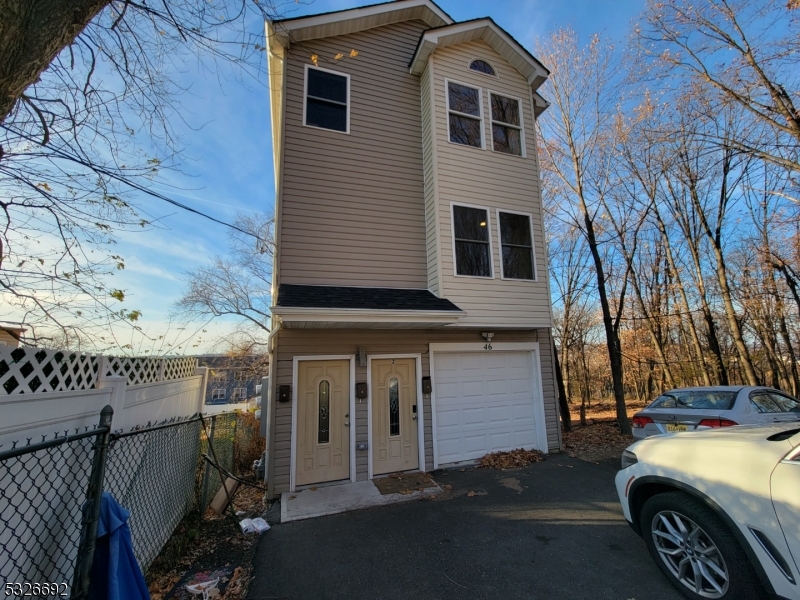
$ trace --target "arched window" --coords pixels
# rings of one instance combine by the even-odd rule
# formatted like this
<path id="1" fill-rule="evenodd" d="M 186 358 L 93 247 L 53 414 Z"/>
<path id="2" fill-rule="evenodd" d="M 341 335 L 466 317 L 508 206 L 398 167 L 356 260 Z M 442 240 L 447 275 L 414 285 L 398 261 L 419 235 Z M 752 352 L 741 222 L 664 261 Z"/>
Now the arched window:
<path id="1" fill-rule="evenodd" d="M 478 59 L 473 61 L 470 65 L 470 69 L 486 74 L 494 76 L 496 75 L 494 68 L 487 62 L 483 60 Z"/>

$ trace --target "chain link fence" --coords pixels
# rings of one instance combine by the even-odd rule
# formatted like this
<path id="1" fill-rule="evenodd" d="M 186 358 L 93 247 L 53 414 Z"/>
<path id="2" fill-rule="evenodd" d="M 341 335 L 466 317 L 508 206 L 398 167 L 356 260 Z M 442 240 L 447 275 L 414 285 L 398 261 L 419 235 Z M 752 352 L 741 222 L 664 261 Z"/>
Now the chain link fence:
<path id="1" fill-rule="evenodd" d="M 198 468 L 202 422 L 199 417 L 145 429 L 113 434 L 108 454 L 103 490 L 110 492 L 131 514 L 129 521 L 133 543 L 134 553 L 141 568 L 144 572 L 169 538 L 176 525 L 196 504 L 196 475 Z"/>
<path id="2" fill-rule="evenodd" d="M 62 583 L 74 599 L 86 586 L 75 575 L 92 553 L 93 547 L 86 539 L 93 504 L 99 506 L 100 493 L 107 490 L 131 513 L 129 523 L 136 559 L 145 572 L 167 542 L 178 523 L 194 509 L 203 514 L 210 500 L 222 486 L 219 471 L 202 457 L 207 453 L 225 473 L 243 474 L 247 472 L 236 467 L 235 458 L 260 453 L 264 440 L 259 435 L 258 422 L 246 413 L 227 413 L 206 418 L 198 416 L 124 432 L 109 433 L 109 426 L 0 452 L 0 583 Z M 103 476 L 102 486 L 92 486 L 92 472 Z M 110 443 L 107 448 L 100 441 L 102 433 Z M 20 588 L 19 598 L 24 597 L 24 589 Z"/>
<path id="3" fill-rule="evenodd" d="M 0 580 L 3 584 L 31 582 L 65 584 L 65 589 L 71 589 L 74 569 L 80 543 L 83 507 L 86 502 L 97 430 L 93 430 L 56 438 L 2 453 L 0 457 Z"/>

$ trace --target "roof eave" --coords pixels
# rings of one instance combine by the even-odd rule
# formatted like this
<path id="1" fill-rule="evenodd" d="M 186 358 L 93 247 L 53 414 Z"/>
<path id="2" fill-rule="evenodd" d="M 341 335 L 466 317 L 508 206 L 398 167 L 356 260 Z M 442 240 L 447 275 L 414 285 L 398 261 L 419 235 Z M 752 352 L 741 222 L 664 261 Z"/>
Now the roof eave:
<path id="1" fill-rule="evenodd" d="M 273 30 L 269 43 L 288 48 L 291 42 L 298 42 L 354 33 L 365 30 L 400 22 L 417 19 L 424 21 L 431 27 L 439 27 L 453 23 L 453 19 L 431 0 L 395 0 L 397 1 L 334 12 L 282 20 L 276 20 L 269 22 Z"/>
<path id="2" fill-rule="evenodd" d="M 466 313 L 461 310 L 438 310 L 434 311 L 424 310 L 362 309 L 287 307 L 275 306 L 271 308 L 272 315 L 283 321 L 322 322 L 392 323 L 410 323 L 453 324 L 458 322 Z"/>

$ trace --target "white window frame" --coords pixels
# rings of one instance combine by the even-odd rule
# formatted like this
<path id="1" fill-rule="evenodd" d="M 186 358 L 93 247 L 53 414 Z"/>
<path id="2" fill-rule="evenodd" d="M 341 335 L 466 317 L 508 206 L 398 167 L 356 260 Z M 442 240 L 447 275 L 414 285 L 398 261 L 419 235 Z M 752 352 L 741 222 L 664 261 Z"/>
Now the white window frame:
<path id="1" fill-rule="evenodd" d="M 450 202 L 450 208 L 451 236 L 453 263 L 453 273 L 455 277 L 463 278 L 494 279 L 494 259 L 492 237 L 492 230 L 490 221 L 491 217 L 491 211 L 488 207 L 475 205 L 462 202 Z M 457 206 L 485 210 L 487 219 L 487 228 L 489 248 L 490 276 L 470 275 L 458 274 L 457 269 L 456 240 L 455 236 L 454 215 L 454 207 Z"/>
<path id="2" fill-rule="evenodd" d="M 303 108 L 302 121 L 302 125 L 317 130 L 322 130 L 342 134 L 350 134 L 351 124 L 351 83 L 349 74 L 336 71 L 305 63 L 304 68 Z M 331 129 L 314 125 L 309 125 L 306 120 L 307 114 L 308 84 L 308 73 L 310 69 L 314 69 L 346 78 L 347 97 L 346 116 L 346 130 L 342 131 L 335 129 Z"/>
<path id="3" fill-rule="evenodd" d="M 449 143 L 462 148 L 470 148 L 474 150 L 486 150 L 485 137 L 484 101 L 483 88 L 472 84 L 466 83 L 445 77 L 444 82 L 445 82 L 444 91 L 446 107 L 446 121 L 447 139 Z M 480 148 L 466 144 L 454 142 L 450 139 L 449 124 L 449 116 L 451 112 L 456 115 L 475 120 L 479 119 L 474 115 L 458 112 L 450 109 L 449 100 L 449 84 L 452 83 L 478 90 L 479 94 L 480 124 L 480 136 L 481 144 Z"/>
<path id="4" fill-rule="evenodd" d="M 211 383 L 223 383 L 228 381 L 228 373 L 229 372 L 225 371 L 214 372 L 214 373 L 211 379 Z"/>
<path id="5" fill-rule="evenodd" d="M 473 73 L 477 73 L 488 77 L 492 77 L 499 80 L 499 74 L 497 69 L 493 63 L 485 58 L 481 57 L 472 57 L 467 63 L 467 68 L 469 72 Z M 472 63 L 479 60 L 485 62 L 494 70 L 494 75 L 475 70 L 471 68 Z"/>
<path id="6" fill-rule="evenodd" d="M 491 142 L 489 149 L 493 152 L 506 156 L 521 158 L 527 158 L 525 139 L 523 104 L 521 99 L 513 95 L 488 89 L 488 100 L 489 122 L 489 135 Z M 521 154 L 517 155 L 495 150 L 494 148 L 493 129 L 494 121 L 492 113 L 492 102 L 491 104 L 492 95 L 501 96 L 518 102 L 520 123 L 519 128 L 520 134 Z M 496 121 L 499 125 L 507 127 L 516 128 L 516 126 L 499 121 Z"/>
<path id="7" fill-rule="evenodd" d="M 231 399 L 246 399 L 247 395 L 247 387 L 235 387 L 233 389 Z"/>
<path id="8" fill-rule="evenodd" d="M 214 388 L 213 390 L 212 388 L 211 400 L 221 400 L 219 399 L 225 400 L 226 398 L 226 389 L 224 388 Z M 217 394 L 221 391 L 221 395 Z"/>
<path id="9" fill-rule="evenodd" d="M 501 280 L 523 282 L 538 282 L 538 271 L 536 259 L 535 242 L 533 223 L 533 217 L 532 213 L 500 208 L 496 208 L 496 219 L 498 234 L 498 240 Z M 533 273 L 533 279 L 506 278 L 504 272 L 504 267 L 502 250 L 503 246 L 500 219 L 500 212 L 505 213 L 519 215 L 528 217 L 531 236 L 531 245 Z"/>

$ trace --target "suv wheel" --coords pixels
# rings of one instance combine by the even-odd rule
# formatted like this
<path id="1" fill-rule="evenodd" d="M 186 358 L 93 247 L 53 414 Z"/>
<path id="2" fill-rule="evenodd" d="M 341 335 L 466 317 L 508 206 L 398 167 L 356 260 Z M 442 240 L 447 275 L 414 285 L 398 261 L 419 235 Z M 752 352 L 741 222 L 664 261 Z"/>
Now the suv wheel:
<path id="1" fill-rule="evenodd" d="M 704 599 L 746 600 L 763 597 L 763 592 L 744 553 L 731 532 L 709 508 L 689 495 L 681 492 L 670 492 L 653 496 L 645 502 L 641 514 L 641 531 L 650 554 L 657 565 L 674 586 L 687 597 L 695 600 Z"/>

